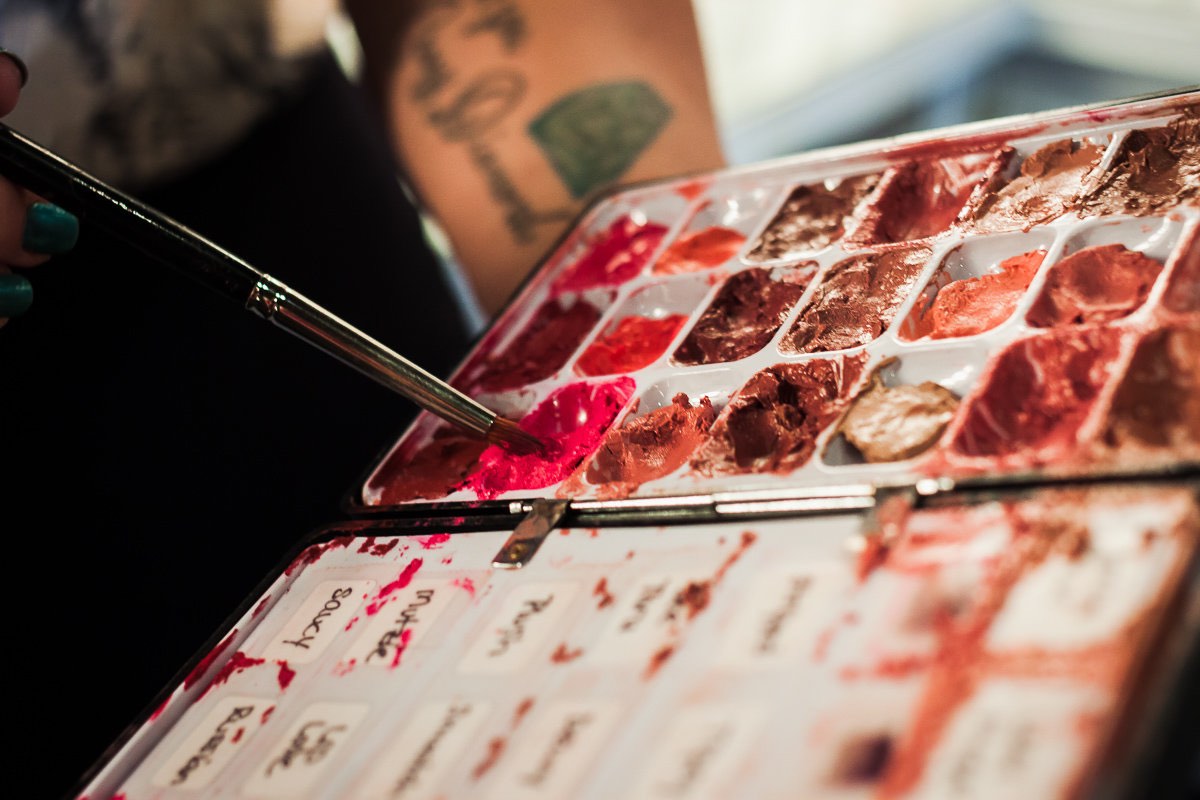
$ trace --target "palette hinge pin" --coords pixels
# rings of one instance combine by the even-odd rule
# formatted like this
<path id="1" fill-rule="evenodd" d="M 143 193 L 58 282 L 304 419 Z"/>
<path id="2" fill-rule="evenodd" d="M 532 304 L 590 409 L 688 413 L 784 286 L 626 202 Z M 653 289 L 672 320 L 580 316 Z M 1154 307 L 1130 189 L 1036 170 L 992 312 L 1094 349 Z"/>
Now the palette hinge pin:
<path id="1" fill-rule="evenodd" d="M 497 569 L 518 569 L 528 564 L 547 536 L 564 516 L 570 504 L 570 500 L 538 499 L 532 502 L 529 512 L 517 526 L 502 548 L 493 559 L 492 566 Z"/>

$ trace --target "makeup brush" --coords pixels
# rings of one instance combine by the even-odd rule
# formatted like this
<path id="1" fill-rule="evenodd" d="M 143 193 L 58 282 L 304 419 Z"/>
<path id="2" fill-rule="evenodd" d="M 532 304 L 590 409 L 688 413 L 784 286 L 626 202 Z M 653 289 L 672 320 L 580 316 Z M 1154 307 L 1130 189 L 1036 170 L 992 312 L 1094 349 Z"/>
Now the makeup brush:
<path id="1" fill-rule="evenodd" d="M 161 263 L 183 273 L 416 403 L 422 408 L 451 423 L 519 453 L 542 452 L 542 441 L 393 351 L 279 281 L 254 269 L 247 263 L 179 223 L 116 190 L 6 126 L 0 123 L 0 173 L 104 230 Z"/>

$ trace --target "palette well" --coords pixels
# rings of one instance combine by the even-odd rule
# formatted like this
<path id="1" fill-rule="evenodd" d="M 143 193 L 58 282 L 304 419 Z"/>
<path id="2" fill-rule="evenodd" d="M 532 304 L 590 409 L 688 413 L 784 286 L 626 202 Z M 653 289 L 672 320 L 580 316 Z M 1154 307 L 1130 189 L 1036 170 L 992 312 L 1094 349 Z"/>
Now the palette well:
<path id="1" fill-rule="evenodd" d="M 788 519 L 555 531 L 524 570 L 494 571 L 490 560 L 510 532 L 396 534 L 385 526 L 330 531 L 283 568 L 84 790 L 85 796 L 130 798 L 301 797 L 409 798 L 948 797 L 992 796 L 996 786 L 1036 798 L 1082 798 L 1132 765 L 1129 738 L 1114 738 L 1145 720 L 1147 707 L 1128 704 L 1132 685 L 1168 687 L 1183 679 L 1159 643 L 1194 638 L 1196 620 L 1172 612 L 1196 600 L 1188 572 L 1200 546 L 1200 500 L 1194 483 L 1037 490 L 970 498 L 945 498 L 934 507 L 892 510 L 870 522 L 857 512 Z"/>
<path id="2" fill-rule="evenodd" d="M 367 477 L 358 501 L 366 509 L 543 497 L 605 498 L 661 496 L 771 487 L 828 486 L 1012 471 L 1080 472 L 1200 459 L 1200 426 L 1186 397 L 1196 378 L 1186 366 L 1174 367 L 1155 394 L 1133 388 L 1152 380 L 1147 358 L 1169 365 L 1200 363 L 1195 331 L 1200 330 L 1200 141 L 1197 137 L 1200 97 L 1193 93 L 1078 112 L 1051 113 L 954 132 L 876 143 L 618 192 L 595 206 L 533 277 L 452 378 L 456 384 L 528 428 L 540 425 L 542 405 L 581 387 L 624 381 L 619 407 L 578 413 L 579 445 L 536 464 L 470 445 L 427 414 L 419 419 Z M 1181 420 L 1169 436 L 1128 438 L 1131 414 Z"/>

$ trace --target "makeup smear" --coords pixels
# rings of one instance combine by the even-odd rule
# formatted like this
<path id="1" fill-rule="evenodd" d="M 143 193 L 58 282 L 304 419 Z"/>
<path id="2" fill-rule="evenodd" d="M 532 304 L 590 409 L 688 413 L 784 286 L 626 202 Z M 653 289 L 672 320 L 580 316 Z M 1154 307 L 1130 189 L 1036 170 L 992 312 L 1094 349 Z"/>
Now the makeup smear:
<path id="1" fill-rule="evenodd" d="M 1177 260 L 1169 277 L 1162 301 L 1164 308 L 1176 313 L 1200 313 L 1200 227 L 1193 231 L 1189 241 L 1183 246 L 1182 254 Z"/>
<path id="2" fill-rule="evenodd" d="M 938 441 L 959 406 L 959 398 L 945 387 L 930 381 L 915 385 L 886 386 L 877 370 L 866 390 L 857 396 L 840 424 L 839 431 L 868 463 L 891 462 L 912 458 L 926 451 Z"/>
<path id="3" fill-rule="evenodd" d="M 927 238 L 945 232 L 960 214 L 974 190 L 998 164 L 999 154 L 973 154 L 967 156 L 909 163 L 889 170 L 881 181 L 878 193 L 864 214 L 862 223 L 848 239 L 852 245 L 861 247 L 904 242 Z"/>
<path id="4" fill-rule="evenodd" d="M 497 355 L 486 356 L 475 368 L 470 366 L 464 370 L 462 381 L 479 391 L 496 392 L 522 387 L 553 376 L 566 362 L 594 327 L 601 315 L 600 309 L 585 300 L 559 298 L 546 302 L 533 314 L 525 328 Z"/>
<path id="5" fill-rule="evenodd" d="M 1143 304 L 1162 268 L 1161 263 L 1137 251 L 1129 250 L 1119 243 L 1084 249 L 1051 266 L 1040 294 L 1027 315 L 1027 322 L 1034 327 L 1104 323 L 1128 316 Z"/>
<path id="6" fill-rule="evenodd" d="M 1016 342 L 996 356 L 983 389 L 970 402 L 962 425 L 956 432 L 952 444 L 957 452 L 967 456 L 999 457 L 1014 456 L 1039 462 L 1067 455 L 1076 445 L 1077 433 L 1109 375 L 1119 347 L 1119 331 L 1105 329 L 1085 329 L 1035 336 Z"/>
<path id="7" fill-rule="evenodd" d="M 733 258 L 741 248 L 746 239 L 745 235 L 736 230 L 719 226 L 714 226 L 697 231 L 681 234 L 660 257 L 652 269 L 655 274 L 674 274 L 694 272 L 712 268 L 724 263 Z"/>
<path id="8" fill-rule="evenodd" d="M 414 452 L 407 452 L 403 445 L 391 454 L 374 475 L 367 491 L 379 491 L 379 504 L 388 505 L 420 499 L 439 499 L 450 493 L 461 483 L 488 445 L 486 440 L 449 427 L 439 427 L 428 442 Z"/>
<path id="9" fill-rule="evenodd" d="M 578 495 L 590 484 L 597 498 L 606 499 L 625 497 L 633 493 L 642 484 L 665 476 L 682 467 L 705 440 L 717 414 L 708 398 L 703 396 L 695 406 L 691 404 L 686 394 L 676 394 L 670 404 L 628 421 L 620 427 L 610 430 L 584 470 L 578 471 L 564 487 L 561 496 Z"/>
<path id="10" fill-rule="evenodd" d="M 839 417 L 849 402 L 852 389 L 861 377 L 867 358 L 864 353 L 835 359 L 824 359 L 777 365 L 758 372 L 736 393 L 711 429 L 710 440 L 691 461 L 692 469 L 704 476 L 743 473 L 791 472 L 806 463 L 814 452 L 817 436 Z"/>
<path id="11" fill-rule="evenodd" d="M 581 291 L 596 287 L 611 287 L 625 282 L 639 275 L 661 243 L 667 232 L 667 227 L 657 223 L 637 220 L 631 215 L 624 215 L 588 242 L 586 252 L 553 283 L 551 292 L 555 295 L 570 291 Z"/>
<path id="12" fill-rule="evenodd" d="M 1195 451 L 1200 442 L 1200 323 L 1188 327 L 1159 329 L 1148 334 L 1138 343 L 1128 368 L 1118 385 L 1112 399 L 1106 428 L 1103 436 L 1105 443 L 1114 448 L 1172 448 L 1181 453 Z"/>
<path id="13" fill-rule="evenodd" d="M 1028 230 L 1034 225 L 1046 223 L 1078 209 L 1086 181 L 1100 161 L 1105 149 L 1103 145 L 1064 139 L 1043 146 L 1025 159 L 1017 175 L 1010 181 L 983 195 L 983 199 L 971 210 L 969 227 L 980 232 Z"/>
<path id="14" fill-rule="evenodd" d="M 519 455 L 498 446 L 489 446 L 480 456 L 477 469 L 468 476 L 461 487 L 475 492 L 480 499 L 491 499 L 506 491 L 544 488 L 563 480 L 594 450 L 632 395 L 636 383 L 628 377 L 605 383 L 574 383 L 557 389 L 519 422 L 521 428 L 539 438 L 546 446 L 544 454 Z"/>
<path id="15" fill-rule="evenodd" d="M 913 247 L 855 256 L 834 264 L 824 276 L 804 310 L 782 342 L 783 350 L 800 353 L 826 352 L 864 345 L 879 337 L 892 322 L 899 307 L 910 294 L 931 253 L 927 247 Z"/>
<path id="16" fill-rule="evenodd" d="M 633 316 L 622 319 L 606 333 L 602 334 L 588 347 L 575 364 L 575 372 L 585 376 L 629 373 L 640 369 L 660 358 L 687 320 L 685 315 L 674 314 L 660 318 Z"/>
<path id="17" fill-rule="evenodd" d="M 996 267 L 996 272 L 954 281 L 939 289 L 931 305 L 922 313 L 915 310 L 904 333 L 909 340 L 922 338 L 939 339 L 977 335 L 993 329 L 1009 319 L 1034 277 L 1046 254 L 1045 250 L 1035 250 L 1003 260 Z"/>
<path id="18" fill-rule="evenodd" d="M 1084 210 L 1091 214 L 1130 214 L 1139 215 L 1159 212 L 1200 198 L 1200 117 L 1193 116 L 1180 118 L 1163 127 L 1132 131 L 1125 137 L 1112 164 L 1084 200 Z"/>
<path id="19" fill-rule="evenodd" d="M 840 239 L 853 223 L 855 212 L 861 202 L 878 186 L 883 173 L 874 173 L 800 186 L 793 190 L 780 210 L 762 233 L 748 256 L 750 260 L 760 261 L 786 258 L 801 254 L 819 251 Z"/>
<path id="20" fill-rule="evenodd" d="M 734 361 L 757 353 L 772 339 L 790 310 L 803 294 L 811 275 L 811 268 L 790 270 L 777 278 L 769 268 L 752 268 L 735 274 L 726 280 L 709 306 L 673 355 L 673 362 L 685 365 L 695 365 Z"/>

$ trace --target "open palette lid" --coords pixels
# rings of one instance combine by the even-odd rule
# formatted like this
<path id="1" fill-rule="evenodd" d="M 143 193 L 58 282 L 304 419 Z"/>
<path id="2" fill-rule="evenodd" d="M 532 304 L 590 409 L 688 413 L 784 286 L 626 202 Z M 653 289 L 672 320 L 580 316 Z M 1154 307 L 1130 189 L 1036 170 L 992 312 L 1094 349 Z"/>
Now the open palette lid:
<path id="1" fill-rule="evenodd" d="M 369 473 L 353 502 L 353 512 L 425 515 L 553 497 L 613 501 L 760 489 L 910 483 L 929 476 L 1077 473 L 1196 462 L 1200 454 L 1200 91 L 1021 117 L 811 153 L 791 159 L 621 190 L 592 206 L 456 370 L 451 382 L 550 443 L 549 457 L 519 457 L 460 435 L 429 414 L 422 414 Z"/>
<path id="2" fill-rule="evenodd" d="M 555 531 L 523 571 L 493 570 L 490 559 L 508 531 L 403 534 L 405 521 L 359 522 L 331 530 L 299 552 L 187 668 L 159 705 L 107 758 L 80 793 L 86 797 L 504 798 L 921 798 L 1154 796 L 1173 769 L 1154 752 L 1166 740 L 1176 689 L 1196 679 L 1184 667 L 1197 642 L 1200 487 L 1195 479 L 945 497 L 919 505 L 894 504 L 875 516 L 859 512 L 701 524 Z"/>

